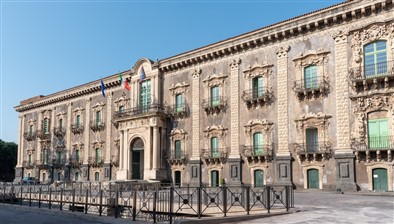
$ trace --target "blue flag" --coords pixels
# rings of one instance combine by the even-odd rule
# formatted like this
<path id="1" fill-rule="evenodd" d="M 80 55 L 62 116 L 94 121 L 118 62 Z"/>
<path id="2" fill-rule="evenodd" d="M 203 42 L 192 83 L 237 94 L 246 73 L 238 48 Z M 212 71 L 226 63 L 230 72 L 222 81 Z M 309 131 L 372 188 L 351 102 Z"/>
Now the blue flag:
<path id="1" fill-rule="evenodd" d="M 140 73 L 139 83 L 141 83 L 146 76 L 145 73 L 143 66 L 142 68 L 141 66 Z"/>
<path id="2" fill-rule="evenodd" d="M 102 80 L 101 81 L 101 89 L 103 97 L 105 97 L 105 86 Z"/>

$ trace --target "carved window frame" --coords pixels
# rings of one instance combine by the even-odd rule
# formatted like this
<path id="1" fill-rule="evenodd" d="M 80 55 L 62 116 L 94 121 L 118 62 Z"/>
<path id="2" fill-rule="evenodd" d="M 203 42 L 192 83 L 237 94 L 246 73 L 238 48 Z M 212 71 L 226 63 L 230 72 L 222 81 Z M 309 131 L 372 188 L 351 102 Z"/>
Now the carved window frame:
<path id="1" fill-rule="evenodd" d="M 185 130 L 176 128 L 175 127 L 172 131 L 171 129 L 170 138 L 170 145 L 171 153 L 175 153 L 175 142 L 179 140 L 181 143 L 181 151 L 182 153 L 186 153 L 187 151 L 187 145 L 186 143 L 188 138 L 188 134 Z"/>
<path id="2" fill-rule="evenodd" d="M 123 93 L 122 96 L 116 99 L 115 99 L 114 103 L 116 107 L 115 111 L 120 112 L 119 109 L 122 105 L 124 108 L 125 109 L 129 109 L 130 105 L 129 103 L 130 99 L 131 98 L 127 98 L 125 93 Z"/>
<path id="3" fill-rule="evenodd" d="M 94 124 L 98 124 L 96 123 L 97 119 L 97 112 L 100 112 L 100 124 L 105 123 L 105 116 L 103 112 L 104 111 L 105 103 L 101 102 L 96 103 L 93 107 L 92 105 L 92 110 L 94 118 Z"/>
<path id="4" fill-rule="evenodd" d="M 34 133 L 35 129 L 36 129 L 35 124 L 36 126 L 36 120 L 31 118 L 31 120 L 30 118 L 27 122 L 28 129 L 28 133 L 31 134 Z M 31 131 L 33 132 L 31 133 L 30 132 L 30 127 L 32 127 Z"/>
<path id="5" fill-rule="evenodd" d="M 50 127 L 51 129 L 51 114 L 52 110 L 46 110 L 42 111 L 42 126 L 41 124 L 42 133 L 46 134 L 49 133 L 51 132 Z M 45 127 L 45 119 L 49 120 L 48 121 L 48 132 L 46 133 L 45 130 L 44 125 Z"/>
<path id="6" fill-rule="evenodd" d="M 91 143 L 91 149 L 92 147 L 91 157 L 95 159 L 93 160 L 96 161 L 96 149 L 99 149 L 100 155 L 100 159 L 102 163 L 104 160 L 104 156 L 105 142 L 101 140 L 96 140 L 92 142 Z"/>
<path id="7" fill-rule="evenodd" d="M 244 72 L 243 70 L 245 82 L 244 83 L 244 90 L 249 90 L 253 88 L 253 84 L 252 83 L 254 78 L 261 77 L 263 78 L 263 88 L 264 92 L 268 92 L 267 91 L 271 93 L 272 91 L 271 77 L 273 72 L 272 70 L 273 64 L 269 64 L 268 62 L 264 62 L 263 64 L 256 64 L 252 66 L 250 64 L 248 67 Z"/>
<path id="8" fill-rule="evenodd" d="M 225 87 L 226 79 L 228 76 L 229 75 L 217 74 L 213 73 L 215 74 L 209 75 L 203 80 L 203 82 L 206 87 L 204 92 L 207 100 L 211 101 L 211 88 L 215 86 L 218 86 L 219 90 L 219 97 L 220 97 L 225 101 L 228 99 L 225 99 Z"/>
<path id="9" fill-rule="evenodd" d="M 191 85 L 184 82 L 181 83 L 177 83 L 172 85 L 169 89 L 170 92 L 173 97 L 172 98 L 172 104 L 175 105 L 176 105 L 176 96 L 179 94 L 183 95 L 182 96 L 182 100 L 184 104 L 186 101 L 186 93 L 190 92 L 189 91 L 189 86 Z"/>
<path id="10" fill-rule="evenodd" d="M 79 114 L 80 118 L 80 124 L 84 124 L 84 119 L 83 112 L 85 109 L 81 107 L 78 107 L 73 110 L 73 114 L 75 125 L 77 125 L 77 117 Z"/>
<path id="11" fill-rule="evenodd" d="M 203 135 L 206 139 L 205 144 L 206 147 L 204 148 L 211 150 L 211 138 L 216 137 L 217 137 L 219 142 L 218 147 L 219 149 L 223 149 L 226 148 L 225 141 L 225 139 L 227 135 L 227 130 L 229 130 L 221 125 L 211 125 L 213 126 L 209 126 L 203 131 Z"/>
<path id="12" fill-rule="evenodd" d="M 306 68 L 312 65 L 316 65 L 317 67 L 317 72 L 318 82 L 324 81 L 328 81 L 329 77 L 328 68 L 328 56 L 330 52 L 330 51 L 327 50 L 322 48 L 320 48 L 316 50 L 318 51 L 312 51 L 312 50 L 305 53 L 301 53 L 299 56 L 294 59 L 293 60 L 295 64 L 295 81 L 300 80 L 305 81 L 305 68 Z"/>
<path id="13" fill-rule="evenodd" d="M 65 123 L 66 119 L 66 112 L 62 111 L 56 114 L 56 127 L 60 128 L 60 121 L 62 118 L 62 127 L 65 128 L 67 124 Z"/>
<path id="14" fill-rule="evenodd" d="M 301 115 L 298 119 L 295 120 L 297 133 L 296 142 L 298 144 L 305 144 L 306 142 L 306 130 L 310 128 L 316 128 L 318 132 L 318 142 L 329 142 L 329 126 L 330 124 L 329 119 L 333 117 L 332 116 L 327 114 L 321 113 L 323 112 L 315 113 L 311 112 L 311 113 Z"/>
<path id="15" fill-rule="evenodd" d="M 248 146 L 253 146 L 253 134 L 261 132 L 263 136 L 263 142 L 267 145 L 271 144 L 272 142 L 272 134 L 273 122 L 271 122 L 266 119 L 253 119 L 255 120 L 251 120 L 244 126 L 245 130 L 245 145 Z"/>
<path id="16" fill-rule="evenodd" d="M 351 61 L 353 70 L 353 72 L 349 73 L 350 78 L 364 78 L 364 73 L 361 69 L 364 65 L 364 46 L 370 43 L 383 40 L 386 41 L 387 62 L 394 60 L 394 21 L 388 22 L 381 22 L 369 24 L 359 29 L 351 31 L 351 47 L 353 52 Z M 388 68 L 388 71 L 394 69 L 394 68 Z"/>

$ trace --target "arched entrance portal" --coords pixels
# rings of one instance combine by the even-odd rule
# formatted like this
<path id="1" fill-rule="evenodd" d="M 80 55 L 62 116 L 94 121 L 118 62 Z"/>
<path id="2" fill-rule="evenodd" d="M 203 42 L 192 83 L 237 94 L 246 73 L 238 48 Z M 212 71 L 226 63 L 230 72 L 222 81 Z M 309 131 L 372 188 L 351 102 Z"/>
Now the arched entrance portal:
<path id="1" fill-rule="evenodd" d="M 131 167 L 131 179 L 136 179 L 141 180 L 143 179 L 144 165 L 144 143 L 141 138 L 137 138 L 132 141 L 131 146 L 131 162 L 132 160 Z"/>

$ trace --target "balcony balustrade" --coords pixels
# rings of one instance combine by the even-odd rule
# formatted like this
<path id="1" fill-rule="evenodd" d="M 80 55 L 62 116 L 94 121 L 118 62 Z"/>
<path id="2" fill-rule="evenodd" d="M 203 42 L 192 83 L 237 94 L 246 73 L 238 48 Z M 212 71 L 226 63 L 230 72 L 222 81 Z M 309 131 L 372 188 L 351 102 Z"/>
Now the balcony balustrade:
<path id="1" fill-rule="evenodd" d="M 186 164 L 188 159 L 188 156 L 186 152 L 182 151 L 177 151 L 173 149 L 174 150 L 171 150 L 169 155 L 167 159 L 168 163 L 171 165 L 179 165 Z"/>
<path id="2" fill-rule="evenodd" d="M 96 120 L 92 120 L 91 122 L 90 120 L 90 126 L 91 130 L 95 132 L 98 131 L 103 131 L 105 128 L 105 122 L 102 121 L 98 122 Z"/>
<path id="3" fill-rule="evenodd" d="M 268 162 L 272 160 L 273 153 L 273 144 L 268 144 L 264 145 L 251 145 L 243 146 L 243 149 L 242 154 L 246 159 L 249 163 L 253 163 Z"/>
<path id="4" fill-rule="evenodd" d="M 88 162 L 89 166 L 94 167 L 102 167 L 103 165 L 103 159 L 100 155 L 100 157 L 90 157 L 88 158 Z"/>
<path id="5" fill-rule="evenodd" d="M 187 103 L 183 103 L 181 104 L 176 104 L 169 106 L 166 108 L 166 112 L 170 117 L 177 118 L 184 118 L 188 116 L 190 112 L 189 111 L 189 106 Z"/>
<path id="6" fill-rule="evenodd" d="M 64 137 L 66 133 L 66 128 L 62 127 L 55 127 L 53 131 L 55 136 L 60 137 Z"/>
<path id="7" fill-rule="evenodd" d="M 368 162 L 375 161 L 379 162 L 381 161 L 385 161 L 389 162 L 393 161 L 394 145 L 394 136 L 380 136 L 378 137 L 367 137 L 367 141 L 362 142 L 358 142 L 354 141 L 352 142 L 351 146 L 354 151 L 356 157 L 356 161 L 364 161 Z"/>
<path id="8" fill-rule="evenodd" d="M 207 115 L 212 114 L 218 114 L 225 111 L 227 107 L 227 99 L 224 97 L 219 97 L 215 98 L 208 98 L 203 100 L 202 103 L 202 107 Z"/>
<path id="9" fill-rule="evenodd" d="M 28 141 L 32 141 L 36 139 L 36 132 L 24 132 L 24 135 L 23 135 L 26 140 Z"/>
<path id="10" fill-rule="evenodd" d="M 228 149 L 226 148 L 216 148 L 214 149 L 202 149 L 201 152 L 201 158 L 208 164 L 217 164 L 224 163 L 227 161 L 228 155 Z"/>
<path id="11" fill-rule="evenodd" d="M 270 101 L 272 98 L 272 92 L 270 89 L 261 87 L 262 88 L 255 88 L 243 91 L 242 98 L 248 108 L 259 106 L 261 107 L 270 103 Z"/>
<path id="12" fill-rule="evenodd" d="M 77 123 L 73 124 L 71 126 L 71 132 L 74 134 L 79 134 L 83 133 L 84 129 L 84 127 L 82 123 L 77 124 Z"/>
<path id="13" fill-rule="evenodd" d="M 296 153 L 298 158 L 301 162 L 308 161 L 321 161 L 326 160 L 330 158 L 332 154 L 332 144 L 328 141 L 320 141 L 322 142 L 317 142 L 313 144 L 307 143 L 296 143 L 294 144 L 295 150 Z"/>
<path id="14" fill-rule="evenodd" d="M 316 99 L 316 98 L 324 96 L 328 94 L 330 90 L 330 87 L 329 82 L 327 78 L 323 76 L 316 76 L 318 77 L 309 78 L 305 78 L 301 80 L 298 80 L 294 81 L 294 84 L 293 89 L 297 96 L 298 100 L 309 99 Z"/>
<path id="15" fill-rule="evenodd" d="M 51 133 L 48 131 L 41 130 L 37 130 L 37 137 L 41 139 L 39 140 L 48 140 L 48 142 L 51 138 Z"/>

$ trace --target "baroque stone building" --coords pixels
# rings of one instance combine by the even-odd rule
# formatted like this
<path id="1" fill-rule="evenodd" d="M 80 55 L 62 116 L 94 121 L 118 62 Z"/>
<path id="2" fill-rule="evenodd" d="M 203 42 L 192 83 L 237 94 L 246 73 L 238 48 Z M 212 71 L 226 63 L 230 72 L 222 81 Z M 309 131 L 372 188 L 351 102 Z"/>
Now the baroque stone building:
<path id="1" fill-rule="evenodd" d="M 311 188 L 331 190 L 393 190 L 394 112 L 394 12 L 392 0 L 348 1 L 155 62 L 142 57 L 131 69 L 121 73 L 130 84 L 130 92 L 121 86 L 118 73 L 102 79 L 107 89 L 103 98 L 99 80 L 49 95 L 34 97 L 23 101 L 15 108 L 19 113 L 19 143 L 16 181 L 25 176 L 35 176 L 44 182 L 57 181 L 161 180 L 183 185 L 251 184 L 255 186 L 277 183 L 291 183 L 298 188 Z M 146 77 L 140 81 L 141 69 L 145 71 Z"/>

